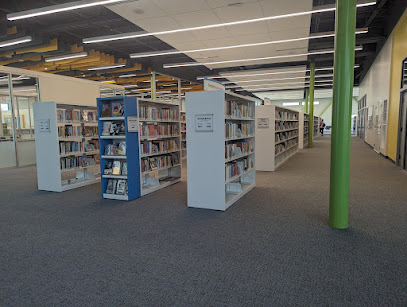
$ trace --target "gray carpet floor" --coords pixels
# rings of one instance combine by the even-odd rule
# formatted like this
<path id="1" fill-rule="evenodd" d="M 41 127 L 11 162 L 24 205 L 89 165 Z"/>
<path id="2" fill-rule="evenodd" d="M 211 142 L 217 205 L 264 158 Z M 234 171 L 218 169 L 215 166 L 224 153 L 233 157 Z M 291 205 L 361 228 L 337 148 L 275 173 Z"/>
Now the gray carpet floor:
<path id="1" fill-rule="evenodd" d="M 223 213 L 186 207 L 186 181 L 130 202 L 104 200 L 100 199 L 100 184 L 62 193 L 41 192 L 36 190 L 36 176 L 34 167 L 0 171 L 0 306 L 153 306 L 162 305 L 195 306 L 302 305 L 407 305 L 407 173 L 394 166 L 356 138 L 352 139 L 350 217 L 350 229 L 339 231 L 327 226 L 328 206 L 330 138 L 325 136 L 315 141 L 315 147 L 301 151 L 274 173 L 257 172 L 256 188 Z"/>

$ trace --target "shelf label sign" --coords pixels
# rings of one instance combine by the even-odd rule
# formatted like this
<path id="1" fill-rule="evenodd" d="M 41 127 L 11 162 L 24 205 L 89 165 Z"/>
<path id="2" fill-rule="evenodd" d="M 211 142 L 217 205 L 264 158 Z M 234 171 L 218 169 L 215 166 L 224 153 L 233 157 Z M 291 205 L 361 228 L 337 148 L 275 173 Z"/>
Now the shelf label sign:
<path id="1" fill-rule="evenodd" d="M 39 127 L 39 131 L 42 132 L 50 132 L 50 119 L 42 119 L 41 121 L 40 119 Z"/>
<path id="2" fill-rule="evenodd" d="M 225 90 L 225 86 L 221 83 L 215 80 L 211 79 L 204 78 L 206 79 L 203 80 L 204 90 L 206 91 L 223 90 Z"/>
<path id="3" fill-rule="evenodd" d="M 195 131 L 198 132 L 213 132 L 213 114 L 202 114 L 200 115 L 196 115 L 195 118 Z"/>
<path id="4" fill-rule="evenodd" d="M 133 117 L 129 116 L 127 118 L 127 131 L 130 132 L 138 132 L 138 126 L 139 128 L 138 119 L 137 117 Z"/>
<path id="5" fill-rule="evenodd" d="M 262 129 L 268 129 L 269 127 L 269 118 L 258 118 L 257 121 L 257 128 Z"/>

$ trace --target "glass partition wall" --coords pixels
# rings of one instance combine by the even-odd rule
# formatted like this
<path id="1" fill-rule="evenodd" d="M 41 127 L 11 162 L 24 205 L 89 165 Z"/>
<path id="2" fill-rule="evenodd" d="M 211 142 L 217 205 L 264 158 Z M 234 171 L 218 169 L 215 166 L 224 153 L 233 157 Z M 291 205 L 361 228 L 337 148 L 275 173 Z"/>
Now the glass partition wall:
<path id="1" fill-rule="evenodd" d="M 38 86 L 38 79 L 34 77 L 19 75 L 12 75 L 0 72 L 0 131 L 0 168 L 12 167 L 30 165 L 35 163 L 35 143 L 34 138 L 33 103 L 39 101 Z"/>

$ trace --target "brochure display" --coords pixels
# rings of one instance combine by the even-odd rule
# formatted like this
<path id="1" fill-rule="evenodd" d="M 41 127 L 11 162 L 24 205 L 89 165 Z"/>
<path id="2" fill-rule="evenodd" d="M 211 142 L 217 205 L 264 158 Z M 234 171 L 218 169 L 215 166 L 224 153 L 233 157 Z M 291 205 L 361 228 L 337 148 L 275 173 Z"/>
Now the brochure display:
<path id="1" fill-rule="evenodd" d="M 95 183 L 100 181 L 98 128 L 96 107 L 61 104 L 53 102 L 39 102 L 33 104 L 37 170 L 38 190 L 60 192 L 76 188 Z"/>
<path id="2" fill-rule="evenodd" d="M 102 154 L 100 166 L 102 175 L 102 193 L 104 198 L 122 200 L 131 200 L 152 192 L 180 181 L 181 173 L 179 110 L 178 104 L 168 103 L 133 97 L 109 97 L 98 99 L 98 105 L 100 140 Z"/>
<path id="3" fill-rule="evenodd" d="M 262 105 L 256 107 L 256 170 L 263 171 L 274 171 L 296 153 L 299 149 L 300 129 L 299 116 L 299 112 L 273 105 Z"/>
<path id="4" fill-rule="evenodd" d="M 188 207 L 211 209 L 224 211 L 253 188 L 255 183 L 255 101 L 250 98 L 221 90 L 194 92 L 186 93 L 187 156 L 188 164 L 187 174 L 188 186 Z"/>

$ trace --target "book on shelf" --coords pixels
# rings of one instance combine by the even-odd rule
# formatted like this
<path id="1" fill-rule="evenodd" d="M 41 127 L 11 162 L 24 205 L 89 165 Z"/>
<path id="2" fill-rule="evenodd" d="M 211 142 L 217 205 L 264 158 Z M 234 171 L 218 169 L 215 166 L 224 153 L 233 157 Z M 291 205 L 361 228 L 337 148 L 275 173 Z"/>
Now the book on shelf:
<path id="1" fill-rule="evenodd" d="M 248 105 L 239 103 L 235 101 L 226 101 L 226 115 L 227 117 L 236 118 L 253 118 L 255 113 L 254 105 Z"/>
<path id="2" fill-rule="evenodd" d="M 121 102 L 112 102 L 111 105 L 111 115 L 112 117 L 116 117 L 123 116 L 124 114 L 124 104 Z"/>
<path id="3" fill-rule="evenodd" d="M 121 179 L 117 181 L 116 194 L 119 195 L 126 195 L 127 193 L 127 181 L 123 179 Z"/>
<path id="4" fill-rule="evenodd" d="M 160 108 L 153 106 L 140 106 L 139 109 L 139 115 L 141 119 L 150 120 L 165 120 L 178 121 L 179 119 L 179 114 L 178 109 L 168 108 Z"/>
<path id="5" fill-rule="evenodd" d="M 103 104 L 102 107 L 101 115 L 102 119 L 104 117 L 111 117 L 111 105 L 109 104 Z"/>
<path id="6" fill-rule="evenodd" d="M 145 155 L 163 153 L 171 151 L 174 151 L 179 149 L 178 143 L 174 140 L 159 140 L 155 141 L 143 141 L 140 143 L 141 149 L 142 154 Z"/>
<path id="7" fill-rule="evenodd" d="M 226 138 L 235 138 L 246 137 L 250 137 L 254 135 L 255 129 L 254 123 L 241 123 L 225 122 L 225 134 Z"/>
<path id="8" fill-rule="evenodd" d="M 111 156 L 125 156 L 126 154 L 126 141 L 121 141 L 123 142 L 108 144 L 106 144 L 104 150 L 104 155 Z"/>
<path id="9" fill-rule="evenodd" d="M 92 110 L 83 110 L 82 113 L 82 118 L 84 122 L 95 122 L 97 119 L 97 112 Z"/>
<path id="10" fill-rule="evenodd" d="M 161 137 L 174 136 L 178 136 L 179 134 L 179 128 L 177 124 L 156 124 L 158 123 L 152 124 L 140 123 L 140 136 L 143 137 Z"/>
<path id="11" fill-rule="evenodd" d="M 121 173 L 121 162 L 117 160 L 114 160 L 113 162 L 112 171 L 112 175 L 120 175 Z"/>
<path id="12" fill-rule="evenodd" d="M 117 182 L 117 180 L 111 179 L 110 179 L 107 184 L 106 190 L 106 194 L 115 194 Z"/>
<path id="13" fill-rule="evenodd" d="M 121 175 L 123 176 L 127 176 L 128 173 L 127 168 L 127 163 L 125 160 L 122 164 Z"/>
<path id="14" fill-rule="evenodd" d="M 111 175 L 113 171 L 113 161 L 109 160 L 107 161 L 106 162 L 103 174 L 106 175 Z"/>
<path id="15" fill-rule="evenodd" d="M 103 122 L 103 127 L 102 136 L 124 136 L 125 134 L 125 125 L 123 121 L 107 121 Z"/>
<path id="16" fill-rule="evenodd" d="M 254 152 L 254 143 L 252 139 L 248 140 L 237 142 L 226 144 L 225 145 L 225 157 L 226 159 L 230 159 Z"/>

